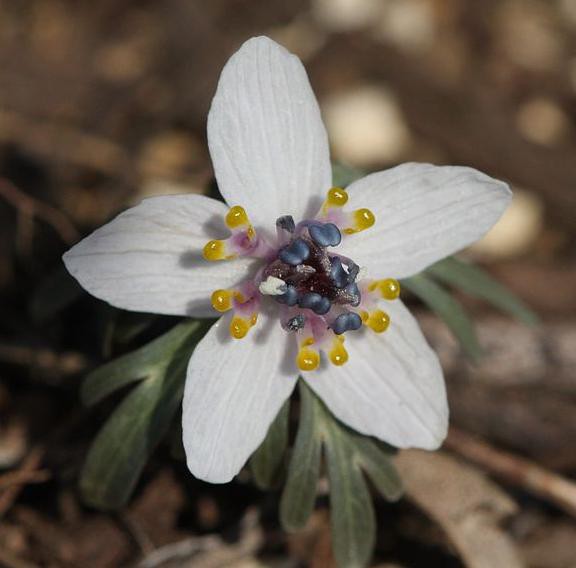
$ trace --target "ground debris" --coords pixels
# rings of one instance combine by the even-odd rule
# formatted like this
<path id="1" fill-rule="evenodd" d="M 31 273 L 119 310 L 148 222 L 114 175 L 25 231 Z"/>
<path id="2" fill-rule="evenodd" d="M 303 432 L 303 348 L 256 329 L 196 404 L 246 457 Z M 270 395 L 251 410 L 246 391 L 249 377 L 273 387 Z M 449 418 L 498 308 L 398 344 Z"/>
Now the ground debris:
<path id="1" fill-rule="evenodd" d="M 400 454 L 396 461 L 405 484 L 408 498 L 412 500 L 437 522 L 446 531 L 447 537 L 469 568 L 521 568 L 523 564 L 513 541 L 500 525 L 503 520 L 517 511 L 516 505 L 499 487 L 473 468 L 442 453 L 431 454 L 420 451 L 405 451 Z"/>

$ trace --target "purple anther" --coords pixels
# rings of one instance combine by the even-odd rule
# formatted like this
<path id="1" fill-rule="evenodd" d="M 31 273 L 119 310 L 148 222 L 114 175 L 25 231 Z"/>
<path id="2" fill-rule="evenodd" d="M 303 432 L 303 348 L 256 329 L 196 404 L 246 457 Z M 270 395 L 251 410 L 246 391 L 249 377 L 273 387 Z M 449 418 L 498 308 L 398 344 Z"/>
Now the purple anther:
<path id="1" fill-rule="evenodd" d="M 299 238 L 293 241 L 279 252 L 278 257 L 281 261 L 292 266 L 297 266 L 307 259 L 310 253 L 310 249 L 307 243 L 303 239 Z"/>
<path id="2" fill-rule="evenodd" d="M 338 228 L 335 224 L 331 223 L 322 224 L 318 223 L 309 226 L 308 229 L 310 236 L 315 243 L 322 247 L 333 246 L 337 246 L 341 241 L 341 234 Z"/>
<path id="3" fill-rule="evenodd" d="M 311 309 L 315 312 L 316 307 L 322 303 L 323 297 L 319 294 L 314 292 L 310 292 L 301 296 L 298 302 L 300 307 L 305 308 Z"/>
<path id="4" fill-rule="evenodd" d="M 337 288 L 343 288 L 349 282 L 348 275 L 345 270 L 339 257 L 330 257 L 331 262 L 330 275 L 331 280 L 333 281 Z"/>
<path id="5" fill-rule="evenodd" d="M 288 286 L 284 294 L 278 296 L 274 296 L 277 302 L 288 305 L 289 306 L 293 306 L 297 304 L 298 300 L 298 293 L 296 289 L 292 286 Z"/>
<path id="6" fill-rule="evenodd" d="M 362 320 L 359 315 L 353 312 L 346 312 L 339 315 L 334 321 L 332 325 L 332 329 L 335 334 L 340 335 L 347 331 L 351 330 L 355 330 L 359 329 L 362 325 Z"/>

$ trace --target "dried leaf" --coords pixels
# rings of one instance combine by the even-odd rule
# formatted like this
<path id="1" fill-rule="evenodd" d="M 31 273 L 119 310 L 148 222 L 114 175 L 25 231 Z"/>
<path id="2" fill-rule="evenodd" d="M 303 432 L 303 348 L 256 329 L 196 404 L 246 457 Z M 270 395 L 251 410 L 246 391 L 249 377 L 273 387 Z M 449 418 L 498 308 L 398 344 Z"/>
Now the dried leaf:
<path id="1" fill-rule="evenodd" d="M 470 568 L 521 568 L 523 564 L 512 540 L 498 524 L 505 518 L 516 512 L 516 505 L 500 488 L 472 467 L 464 464 L 441 452 L 433 453 L 416 450 L 401 452 L 395 461 L 404 482 L 407 496 L 419 506 L 442 527 L 462 558 L 465 565 Z"/>

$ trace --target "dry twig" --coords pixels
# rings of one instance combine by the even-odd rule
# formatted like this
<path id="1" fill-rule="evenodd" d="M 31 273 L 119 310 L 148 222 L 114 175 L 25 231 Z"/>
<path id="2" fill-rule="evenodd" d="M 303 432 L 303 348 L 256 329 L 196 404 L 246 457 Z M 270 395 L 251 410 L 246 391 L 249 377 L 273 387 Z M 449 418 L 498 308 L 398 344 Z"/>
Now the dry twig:
<path id="1" fill-rule="evenodd" d="M 29 563 L 29 562 L 21 559 L 15 555 L 10 551 L 0 547 L 0 565 L 9 568 L 36 568 L 37 565 Z"/>
<path id="2" fill-rule="evenodd" d="M 576 516 L 576 483 L 547 470 L 528 460 L 494 448 L 485 442 L 455 428 L 451 428 L 445 443 L 445 447 L 484 468 L 491 473 L 540 497 L 551 502 L 572 516 Z"/>
<path id="3" fill-rule="evenodd" d="M 197 537 L 191 537 L 184 540 L 161 547 L 151 552 L 138 564 L 138 568 L 156 568 L 167 565 L 190 566 L 197 568 L 214 568 L 222 566 L 232 566 L 242 559 L 253 556 L 262 545 L 263 535 L 257 512 L 253 509 L 249 509 L 241 522 L 241 535 L 239 541 L 234 544 L 227 544 L 220 536 L 212 535 Z"/>
<path id="4" fill-rule="evenodd" d="M 44 454 L 44 450 L 38 447 L 34 447 L 29 453 L 16 473 L 23 477 L 25 477 L 37 471 Z M 11 485 L 0 495 L 0 519 L 6 514 L 16 500 L 20 492 L 25 485 L 25 481 L 23 483 Z"/>
<path id="5" fill-rule="evenodd" d="M 124 149 L 108 139 L 84 132 L 65 123 L 24 116 L 13 111 L 0 110 L 0 120 L 2 127 L 0 134 L 0 141 L 13 141 L 30 151 L 49 158 L 53 162 L 63 162 L 93 169 L 108 175 L 119 176 L 126 178 L 131 174 L 131 165 L 128 155 Z"/>
<path id="6" fill-rule="evenodd" d="M 419 450 L 407 450 L 399 453 L 396 462 L 406 490 L 406 496 L 414 502 L 444 530 L 446 535 L 455 548 L 466 568 L 524 568 L 523 563 L 513 540 L 500 525 L 503 520 L 517 511 L 516 505 L 502 489 L 475 468 L 443 452 L 432 453 Z"/>
<path id="7" fill-rule="evenodd" d="M 30 196 L 18 189 L 15 185 L 5 178 L 0 178 L 0 196 L 17 210 L 18 214 L 17 242 L 19 250 L 24 253 L 29 252 L 33 236 L 33 221 L 35 217 L 42 220 L 53 228 L 65 243 L 72 244 L 78 240 L 80 235 L 76 229 L 63 213 L 57 209 Z"/>
<path id="8" fill-rule="evenodd" d="M 81 353 L 73 352 L 69 352 L 59 353 L 47 348 L 40 348 L 21 345 L 11 345 L 0 342 L 0 362 L 24 366 L 39 369 L 44 372 L 66 376 L 80 372 L 86 369 L 88 363 Z"/>
<path id="9" fill-rule="evenodd" d="M 31 484 L 42 483 L 50 479 L 51 475 L 48 470 L 39 470 L 35 471 L 16 471 L 3 474 L 0 478 L 0 492 L 14 486 Z"/>

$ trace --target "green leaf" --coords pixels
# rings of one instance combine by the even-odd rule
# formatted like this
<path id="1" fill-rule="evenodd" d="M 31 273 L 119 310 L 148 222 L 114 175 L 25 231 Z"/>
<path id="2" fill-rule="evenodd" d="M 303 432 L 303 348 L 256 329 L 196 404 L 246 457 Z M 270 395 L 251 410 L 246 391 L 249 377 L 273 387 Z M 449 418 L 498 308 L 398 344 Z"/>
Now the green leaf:
<path id="1" fill-rule="evenodd" d="M 478 360 L 481 356 L 481 349 L 477 339 L 473 324 L 460 303 L 448 292 L 428 276 L 423 273 L 403 280 L 401 285 L 416 295 L 434 311 L 446 324 L 460 343 L 467 355 L 474 360 Z"/>
<path id="2" fill-rule="evenodd" d="M 402 484 L 391 460 L 397 450 L 379 441 L 355 432 L 337 420 L 304 381 L 300 381 L 301 411 L 300 424 L 288 472 L 288 477 L 281 501 L 280 514 L 283 527 L 287 530 L 297 530 L 305 525 L 313 509 L 316 497 L 316 490 L 320 470 L 322 445 L 325 449 L 330 485 L 331 519 L 333 550 L 339 565 L 345 567 L 366 565 L 371 556 L 375 540 L 376 527 L 371 497 L 363 472 L 371 478 L 375 486 L 385 498 L 391 501 L 397 500 L 402 492 Z"/>
<path id="3" fill-rule="evenodd" d="M 155 377 L 141 383 L 124 399 L 111 416 L 94 441 L 90 450 L 82 472 L 80 486 L 84 499 L 92 506 L 103 510 L 119 508 L 126 503 L 132 491 L 152 449 L 154 433 L 150 431 L 150 424 L 162 391 L 162 377 Z"/>
<path id="4" fill-rule="evenodd" d="M 485 300 L 501 310 L 511 315 L 521 321 L 530 325 L 538 323 L 538 316 L 532 311 L 512 293 L 502 285 L 493 279 L 487 272 L 476 266 L 453 257 L 449 257 L 430 267 L 427 271 L 434 277 L 471 295 Z"/>
<path id="5" fill-rule="evenodd" d="M 252 456 L 250 462 L 251 469 L 257 486 L 262 489 L 269 489 L 275 486 L 278 482 L 282 472 L 283 459 L 287 448 L 288 438 L 289 400 L 287 400 L 282 407 L 280 411 L 270 427 L 266 437 L 260 446 Z"/>
<path id="6" fill-rule="evenodd" d="M 333 550 L 338 565 L 345 568 L 360 567 L 367 565 L 371 557 L 374 545 L 376 530 L 375 517 L 372 500 L 363 475 L 351 456 L 355 454 L 355 449 L 345 431 L 328 413 L 324 412 L 325 445 L 330 485 L 331 522 Z"/>
<path id="7" fill-rule="evenodd" d="M 166 433 L 181 403 L 188 362 L 193 348 L 207 327 L 204 323 L 187 324 L 189 331 L 177 350 L 167 352 L 168 361 L 153 368 L 146 379 L 142 380 L 126 397 L 115 410 L 97 436 L 89 452 L 81 476 L 80 486 L 84 499 L 94 507 L 106 510 L 114 510 L 123 506 L 128 500 L 150 455 Z"/>
<path id="8" fill-rule="evenodd" d="M 370 478 L 376 488 L 387 501 L 397 501 L 403 495 L 403 488 L 401 479 L 391 459 L 396 451 L 385 451 L 382 444 L 378 444 L 375 440 L 351 431 L 348 431 L 349 440 L 357 455 L 357 459 L 361 467 Z"/>
<path id="9" fill-rule="evenodd" d="M 110 332 L 112 345 L 126 345 L 135 340 L 142 333 L 149 329 L 161 316 L 154 314 L 134 312 L 130 312 L 118 310 L 115 314 L 115 317 L 112 322 L 112 328 Z"/>
<path id="10" fill-rule="evenodd" d="M 280 502 L 280 517 L 282 525 L 288 531 L 298 530 L 305 525 L 313 510 L 316 499 L 317 485 L 320 472 L 321 454 L 321 444 L 319 418 L 319 402 L 304 381 L 300 381 L 299 388 L 301 399 L 301 411 L 298 431 L 288 470 L 287 478 Z"/>
<path id="11" fill-rule="evenodd" d="M 84 380 L 81 391 L 81 397 L 84 404 L 88 406 L 94 405 L 108 395 L 124 386 L 143 379 L 155 372 L 159 372 L 170 362 L 171 357 L 192 334 L 196 334 L 206 326 L 202 320 L 190 320 L 177 325 L 168 332 L 140 348 L 116 359 L 98 368 L 89 374 Z"/>

